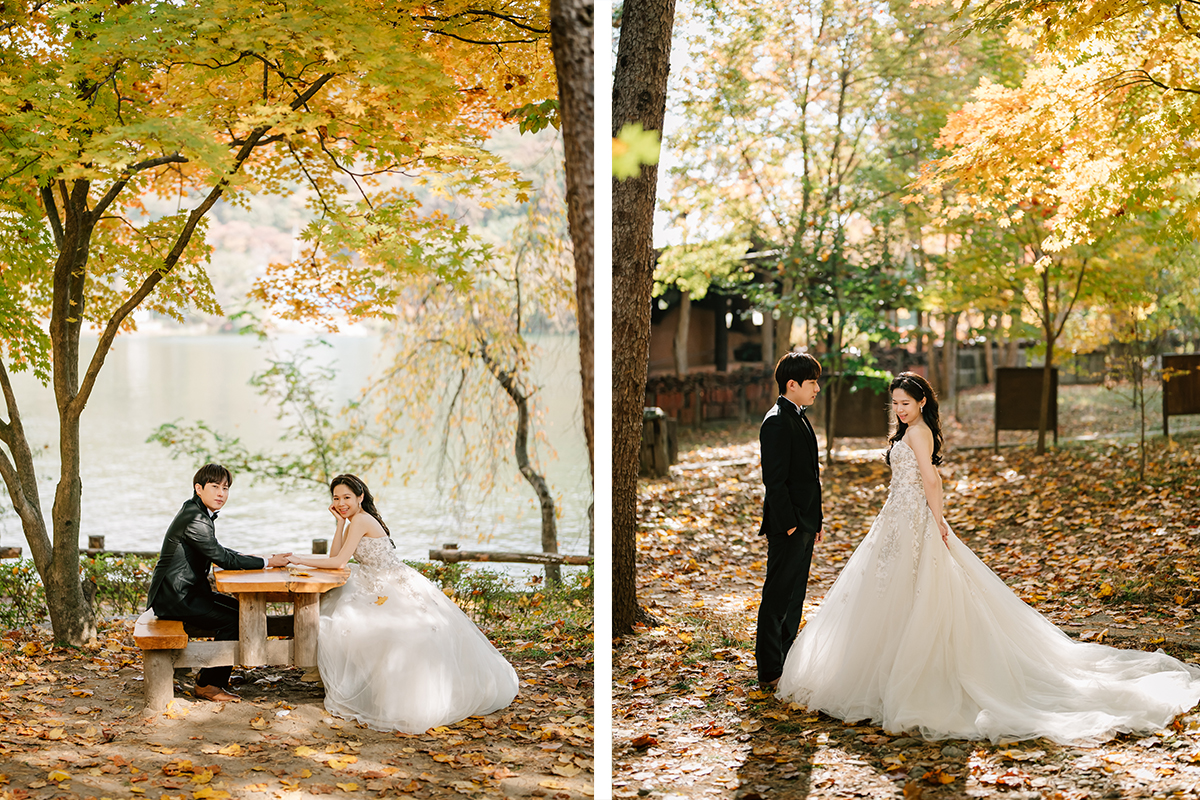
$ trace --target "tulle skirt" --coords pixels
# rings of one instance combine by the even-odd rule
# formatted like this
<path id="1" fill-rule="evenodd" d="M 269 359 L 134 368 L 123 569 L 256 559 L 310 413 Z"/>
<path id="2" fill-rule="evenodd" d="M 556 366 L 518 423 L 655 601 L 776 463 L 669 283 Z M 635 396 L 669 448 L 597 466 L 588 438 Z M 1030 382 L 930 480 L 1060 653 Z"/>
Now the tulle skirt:
<path id="1" fill-rule="evenodd" d="M 778 696 L 845 720 L 869 720 L 891 732 L 918 732 L 927 739 L 1019 740 L 1043 737 L 1061 743 L 1100 742 L 1119 732 L 1159 729 L 1200 700 L 1200 669 L 1158 652 L 1131 651 L 1074 641 L 1023 602 L 952 533 L 946 546 L 929 511 L 916 516 L 890 500 L 848 562 L 812 620 L 803 628 L 788 654 L 778 688 Z"/>
<path id="2" fill-rule="evenodd" d="M 361 566 L 351 565 L 352 574 L 345 585 L 321 596 L 318 662 L 326 693 L 325 708 L 333 714 L 363 723 L 376 730 L 418 733 L 472 716 L 490 713 L 508 706 L 519 691 L 516 672 L 473 622 L 431 582 L 407 566 L 385 578 L 365 579 Z"/>

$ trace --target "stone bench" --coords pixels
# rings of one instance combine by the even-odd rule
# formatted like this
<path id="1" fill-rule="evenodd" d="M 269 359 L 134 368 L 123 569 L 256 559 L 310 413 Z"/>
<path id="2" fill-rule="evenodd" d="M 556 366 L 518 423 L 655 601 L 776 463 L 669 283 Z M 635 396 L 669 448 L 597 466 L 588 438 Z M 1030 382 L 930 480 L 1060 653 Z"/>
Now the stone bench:
<path id="1" fill-rule="evenodd" d="M 237 666 L 240 662 L 238 641 L 195 640 L 213 636 L 212 632 L 189 626 L 180 621 L 161 619 L 148 609 L 136 620 L 134 628 L 134 642 L 143 652 L 145 709 L 156 713 L 166 708 L 174 697 L 174 670 L 180 667 L 199 668 L 221 666 Z M 267 617 L 268 636 L 293 636 L 293 619 L 290 615 Z M 270 641 L 271 657 L 266 663 L 277 664 L 290 664 L 292 639 Z M 285 593 L 279 600 L 288 599 Z"/>

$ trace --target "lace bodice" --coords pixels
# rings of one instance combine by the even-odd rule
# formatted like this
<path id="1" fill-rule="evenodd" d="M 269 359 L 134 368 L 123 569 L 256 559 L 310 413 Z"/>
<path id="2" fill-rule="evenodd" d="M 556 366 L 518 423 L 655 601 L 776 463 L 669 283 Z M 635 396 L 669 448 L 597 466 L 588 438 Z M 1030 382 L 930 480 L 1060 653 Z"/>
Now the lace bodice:
<path id="1" fill-rule="evenodd" d="M 390 537 L 369 538 L 364 536 L 358 543 L 354 555 L 357 565 L 357 583 L 366 594 L 385 596 L 397 586 L 410 595 L 424 608 L 424 602 L 410 584 L 414 576 L 420 577 L 418 573 L 401 560 Z"/>
<path id="2" fill-rule="evenodd" d="M 354 554 L 355 559 L 362 567 L 374 570 L 391 568 L 398 564 L 402 563 L 396 554 L 395 548 L 390 538 L 386 536 L 376 538 L 364 537 L 359 541 Z"/>
<path id="3" fill-rule="evenodd" d="M 903 540 L 907 540 L 911 553 L 911 568 L 915 578 L 917 564 L 923 543 L 930 538 L 933 530 L 931 513 L 926 499 L 916 455 L 909 445 L 901 439 L 891 449 L 890 462 L 893 471 L 887 500 L 876 524 L 883 541 L 876 570 L 878 578 L 882 581 L 895 563 Z M 903 526 L 896 524 L 900 519 L 907 523 Z"/>

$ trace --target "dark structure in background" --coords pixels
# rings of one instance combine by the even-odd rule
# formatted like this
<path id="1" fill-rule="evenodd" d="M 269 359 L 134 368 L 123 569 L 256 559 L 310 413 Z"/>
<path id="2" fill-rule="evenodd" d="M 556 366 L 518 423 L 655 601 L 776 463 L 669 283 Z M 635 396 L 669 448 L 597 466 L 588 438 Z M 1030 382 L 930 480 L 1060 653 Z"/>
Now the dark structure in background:
<path id="1" fill-rule="evenodd" d="M 1169 416 L 1200 414 L 1200 354 L 1191 355 L 1163 355 L 1162 360 L 1163 382 L 1163 434 L 1169 436 Z"/>
<path id="2" fill-rule="evenodd" d="M 1040 430 L 1040 406 L 1030 398 L 1041 398 L 1043 389 L 1044 369 L 1040 367 L 1022 368 L 997 368 L 995 386 L 994 435 L 994 452 L 998 453 L 999 430 Z M 1050 401 L 1047 430 L 1052 431 L 1055 448 L 1058 441 L 1058 368 L 1052 368 L 1051 373 Z"/>

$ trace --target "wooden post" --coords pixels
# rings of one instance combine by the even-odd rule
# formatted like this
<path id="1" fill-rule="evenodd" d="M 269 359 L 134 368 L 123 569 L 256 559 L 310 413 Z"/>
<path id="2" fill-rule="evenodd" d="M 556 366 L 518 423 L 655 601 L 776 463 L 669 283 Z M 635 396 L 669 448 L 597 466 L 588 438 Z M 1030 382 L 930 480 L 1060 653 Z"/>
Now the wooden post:
<path id="1" fill-rule="evenodd" d="M 9 546 L 7 547 L 0 547 L 0 559 L 7 559 L 20 558 L 22 554 L 22 547 L 15 547 Z"/>
<path id="2" fill-rule="evenodd" d="M 159 712 L 166 708 L 173 698 L 173 684 L 174 672 L 172 656 L 175 650 L 145 650 L 144 655 L 144 668 L 143 683 L 146 711 Z"/>
<path id="3" fill-rule="evenodd" d="M 254 594 L 250 596 L 239 598 L 239 653 L 238 662 L 245 666 L 260 666 L 267 663 L 265 650 L 266 632 L 266 600 L 262 594 Z"/>
<path id="4" fill-rule="evenodd" d="M 323 555 L 328 553 L 328 541 L 325 539 L 312 539 L 312 554 L 316 554 Z"/>
<path id="5" fill-rule="evenodd" d="M 89 535 L 88 540 L 88 549 L 95 550 L 103 550 L 105 546 L 105 537 L 102 535 Z"/>
<path id="6" fill-rule="evenodd" d="M 315 593 L 294 593 L 294 643 L 293 662 L 295 666 L 310 667 L 317 665 L 317 633 L 319 625 L 319 605 L 320 595 Z"/>

